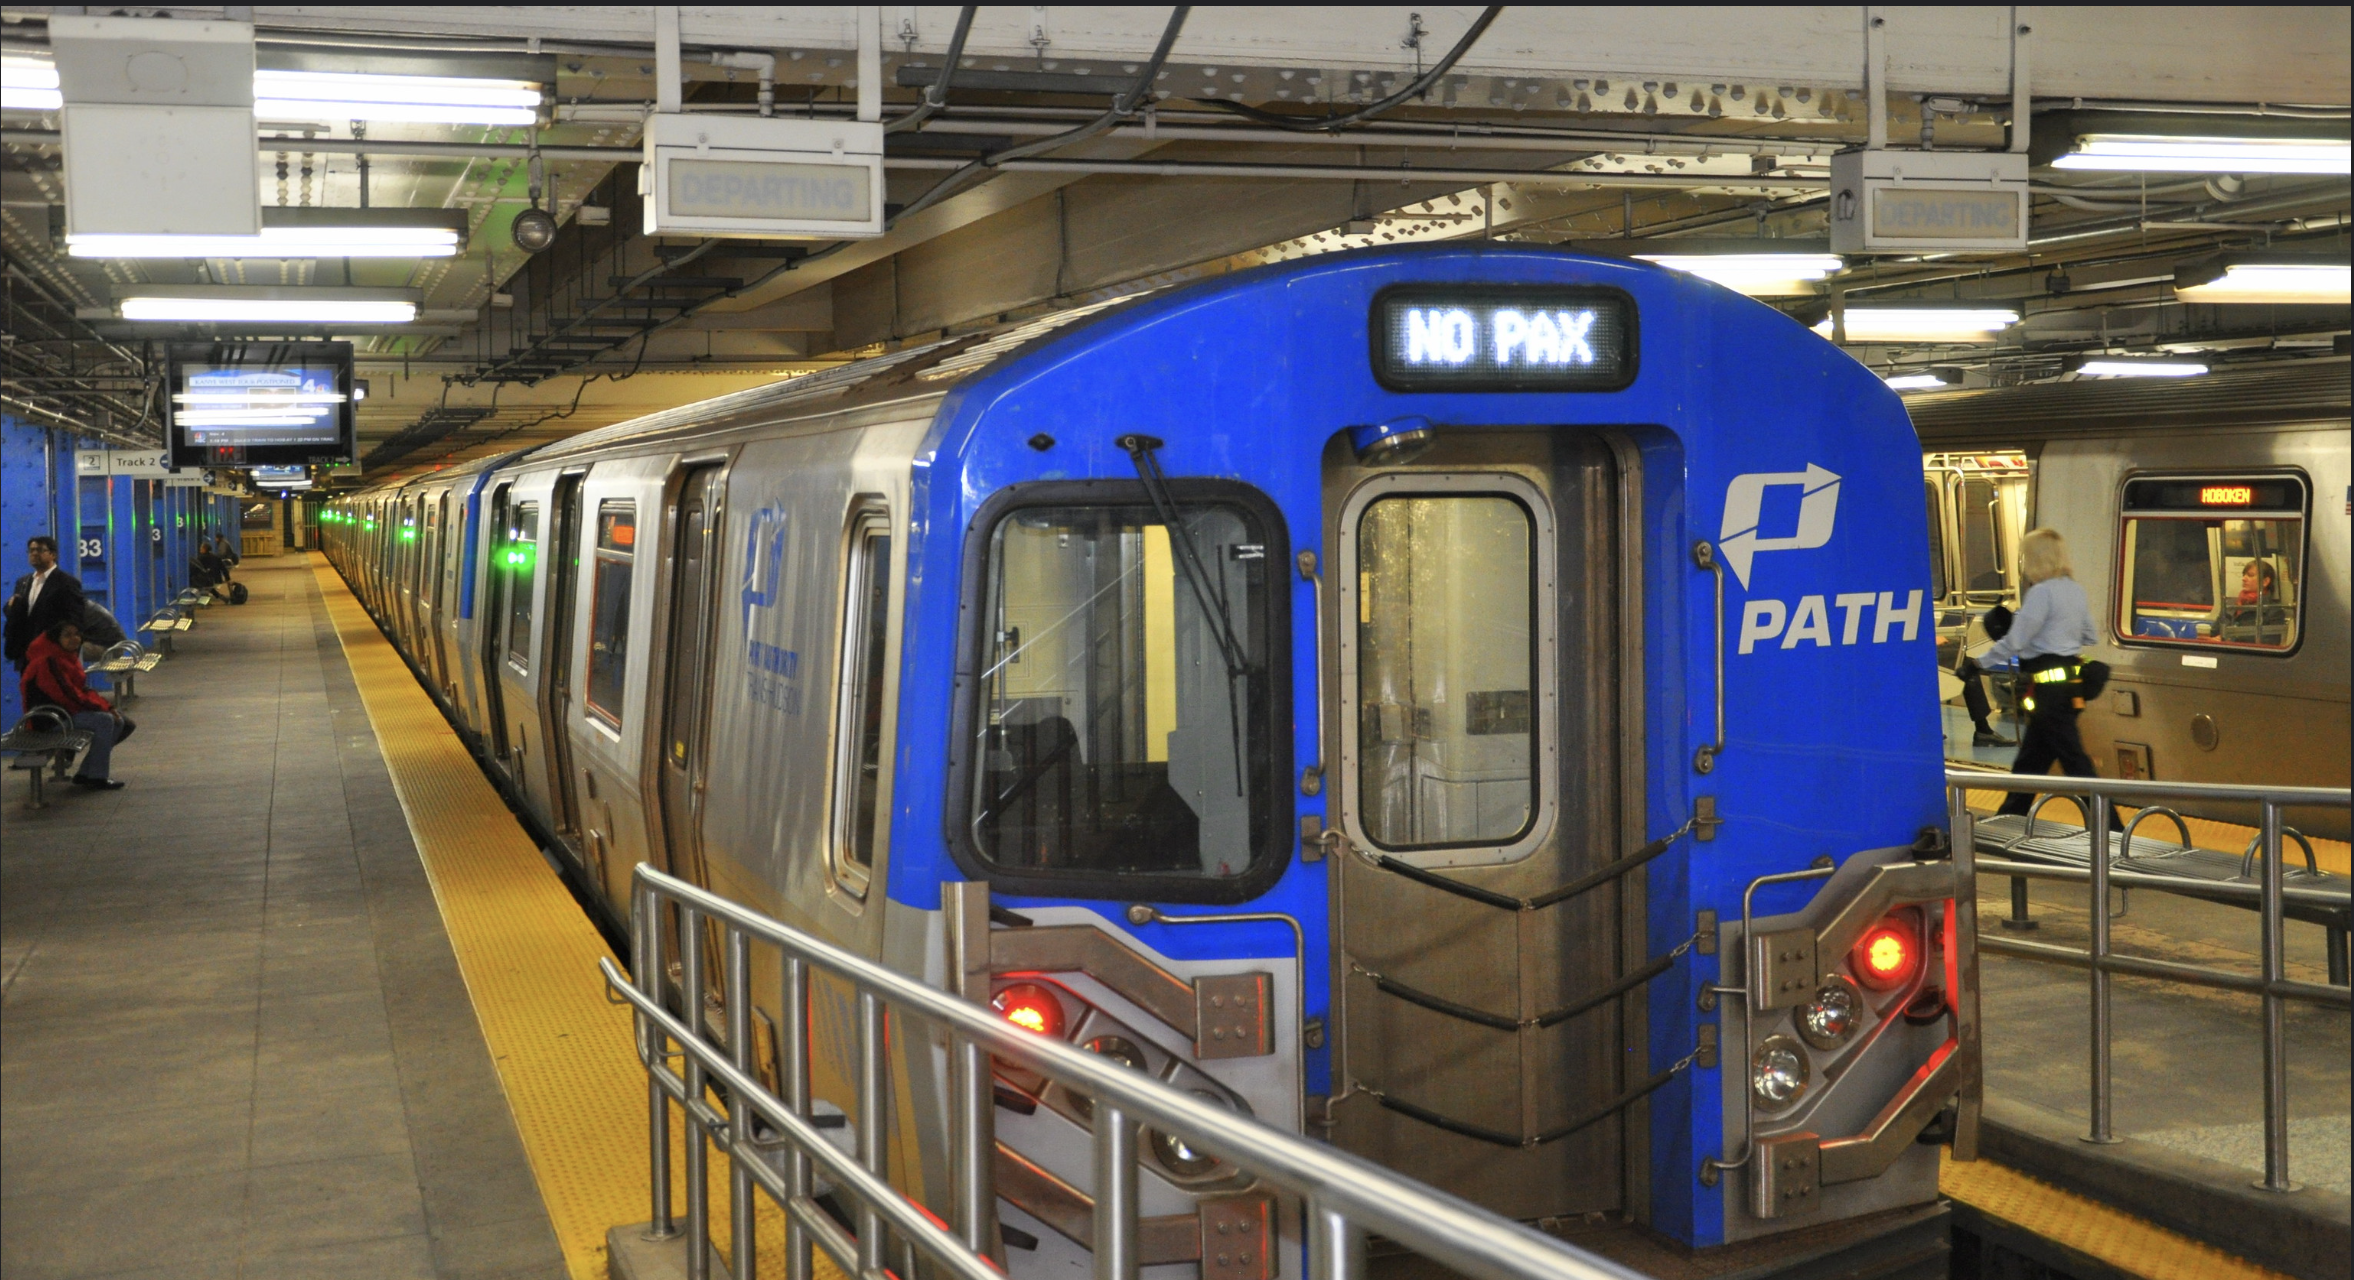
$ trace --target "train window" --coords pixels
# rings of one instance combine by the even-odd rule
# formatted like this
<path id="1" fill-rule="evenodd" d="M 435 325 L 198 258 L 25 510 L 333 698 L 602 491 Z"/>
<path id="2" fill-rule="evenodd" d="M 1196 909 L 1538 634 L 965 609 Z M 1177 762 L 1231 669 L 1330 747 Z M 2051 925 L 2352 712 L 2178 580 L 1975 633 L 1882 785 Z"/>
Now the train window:
<path id="1" fill-rule="evenodd" d="M 629 609 L 633 570 L 635 531 L 635 502 L 609 499 L 600 503 L 597 518 L 585 706 L 595 718 L 616 729 L 621 725 L 628 653 Z"/>
<path id="2" fill-rule="evenodd" d="M 2295 648 L 2299 634 L 2305 494 L 2301 479 L 2269 475 L 2258 478 L 2137 479 L 2127 483 L 2122 513 L 2119 632 L 2123 641 L 2282 652 Z"/>
<path id="3" fill-rule="evenodd" d="M 1118 503 L 1015 507 L 989 530 L 978 642 L 979 702 L 971 746 L 968 830 L 979 857 L 995 871 L 1051 881 L 1106 874 L 1120 877 L 1108 892 L 1140 892 L 1139 877 L 1159 879 L 1162 897 L 1232 898 L 1245 892 L 1253 871 L 1276 867 L 1283 851 L 1280 772 L 1290 767 L 1275 736 L 1283 675 L 1270 669 L 1270 654 L 1282 652 L 1276 601 L 1283 554 L 1272 509 L 1240 486 L 1208 481 L 1174 481 L 1176 528 L 1164 522 L 1140 485 L 1092 485 L 1126 499 Z"/>
<path id="4" fill-rule="evenodd" d="M 1378 499 L 1364 507 L 1357 524 L 1356 752 L 1359 817 L 1368 839 L 1390 849 L 1512 845 L 1531 828 L 1537 809 L 1534 524 L 1528 508 L 1513 498 L 1494 494 L 1419 494 Z"/>
<path id="5" fill-rule="evenodd" d="M 870 509 L 859 512 L 853 523 L 845 588 L 844 629 L 836 743 L 834 844 L 838 855 L 838 871 L 853 888 L 861 888 L 872 864 L 881 794 L 885 688 L 888 665 L 887 632 L 892 542 L 887 511 Z"/>
<path id="6" fill-rule="evenodd" d="M 504 588 L 509 602 L 506 624 L 506 653 L 508 662 L 520 673 L 528 673 L 531 661 L 530 647 L 540 507 L 536 502 L 525 502 L 518 507 L 501 556 L 501 566 L 511 575 Z"/>
<path id="7" fill-rule="evenodd" d="M 1958 525 L 1962 543 L 1965 589 L 1974 596 L 1999 597 L 2006 589 L 2004 543 L 1996 485 L 1992 480 L 1972 477 L 1963 480 L 1959 487 Z"/>
<path id="8" fill-rule="evenodd" d="M 1928 524 L 1930 561 L 1933 598 L 1942 601 L 1946 599 L 1949 590 L 1945 532 L 1940 514 L 1939 492 L 1940 484 L 1933 476 L 1925 482 Z"/>

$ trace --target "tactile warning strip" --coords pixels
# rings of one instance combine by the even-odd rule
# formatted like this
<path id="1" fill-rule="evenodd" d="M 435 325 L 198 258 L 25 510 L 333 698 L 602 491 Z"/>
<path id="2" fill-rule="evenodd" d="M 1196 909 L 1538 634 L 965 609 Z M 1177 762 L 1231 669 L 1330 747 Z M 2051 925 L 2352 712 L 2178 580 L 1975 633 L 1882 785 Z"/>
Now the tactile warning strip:
<path id="1" fill-rule="evenodd" d="M 461 740 L 338 575 L 314 552 L 313 571 L 370 718 L 560 1246 L 574 1280 L 605 1280 L 607 1229 L 648 1219 L 646 1076 L 635 1055 L 628 1010 L 607 1002 L 596 965 L 611 952 L 482 773 Z M 782 1218 L 763 1197 L 758 1218 L 762 1275 L 783 1275 Z M 712 1159 L 712 1237 L 728 1241 L 725 1161 Z M 672 1108 L 674 1202 L 683 1214 L 683 1122 Z M 819 1276 L 841 1277 L 820 1253 Z"/>
<path id="2" fill-rule="evenodd" d="M 2047 1184 L 1994 1161 L 1955 1162 L 1941 1151 L 1940 1190 L 1944 1195 L 2037 1236 L 2091 1257 L 2144 1280 L 2287 1280 L 2285 1276 L 2111 1207 Z"/>

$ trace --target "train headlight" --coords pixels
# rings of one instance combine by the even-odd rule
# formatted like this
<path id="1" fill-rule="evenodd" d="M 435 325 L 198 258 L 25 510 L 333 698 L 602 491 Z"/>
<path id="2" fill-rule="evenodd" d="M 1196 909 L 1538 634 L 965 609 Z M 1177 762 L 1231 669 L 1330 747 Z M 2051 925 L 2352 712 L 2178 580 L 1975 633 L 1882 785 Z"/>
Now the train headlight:
<path id="1" fill-rule="evenodd" d="M 1843 976 L 1835 975 L 1820 987 L 1811 1000 L 1797 1011 L 1795 1021 L 1800 1037 L 1813 1048 L 1826 1051 L 1835 1049 L 1845 1042 L 1862 1020 L 1863 998 L 1854 983 Z"/>
<path id="2" fill-rule="evenodd" d="M 1190 1147 L 1181 1139 L 1157 1129 L 1148 1130 L 1149 1145 L 1157 1161 L 1171 1173 L 1181 1177 L 1198 1177 L 1213 1171 L 1219 1163 L 1215 1157 Z M 1192 1091 L 1195 1096 L 1215 1105 L 1226 1106 L 1225 1100 L 1212 1092 L 1198 1089 Z"/>
<path id="3" fill-rule="evenodd" d="M 1752 1065 L 1752 1090 L 1757 1103 L 1771 1112 L 1787 1109 L 1801 1098 L 1809 1085 L 1810 1069 L 1805 1051 L 1798 1042 L 1786 1036 L 1774 1035 L 1762 1043 L 1754 1053 Z"/>
<path id="4" fill-rule="evenodd" d="M 1894 989 L 1910 982 L 1919 968 L 1922 945 L 1918 930 L 1908 916 L 1892 915 L 1882 919 L 1867 930 L 1855 946 L 1850 958 L 1852 968 L 1865 986 L 1880 990 Z"/>
<path id="5" fill-rule="evenodd" d="M 1061 1038 L 1065 1017 L 1062 1004 L 1052 991 L 1041 985 L 1021 982 L 1004 988 L 993 997 L 992 1005 L 1006 1020 L 1023 1029 L 1054 1038 Z"/>

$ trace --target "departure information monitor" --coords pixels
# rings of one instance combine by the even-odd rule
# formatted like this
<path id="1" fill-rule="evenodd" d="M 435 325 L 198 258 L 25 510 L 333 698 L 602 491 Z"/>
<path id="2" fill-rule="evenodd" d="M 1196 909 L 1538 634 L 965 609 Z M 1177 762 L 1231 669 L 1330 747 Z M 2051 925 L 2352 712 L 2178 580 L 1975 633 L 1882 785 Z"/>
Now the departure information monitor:
<path id="1" fill-rule="evenodd" d="M 1394 390 L 1608 391 L 1627 386 L 1635 372 L 1635 311 L 1629 296 L 1611 289 L 1533 286 L 1414 286 L 1387 289 L 1376 297 L 1370 322 L 1374 370 L 1380 383 Z"/>
<path id="2" fill-rule="evenodd" d="M 336 342 L 258 342 L 178 346 L 171 352 L 168 409 L 173 459 L 176 466 L 295 466 L 352 461 L 354 440 L 352 346 Z"/>

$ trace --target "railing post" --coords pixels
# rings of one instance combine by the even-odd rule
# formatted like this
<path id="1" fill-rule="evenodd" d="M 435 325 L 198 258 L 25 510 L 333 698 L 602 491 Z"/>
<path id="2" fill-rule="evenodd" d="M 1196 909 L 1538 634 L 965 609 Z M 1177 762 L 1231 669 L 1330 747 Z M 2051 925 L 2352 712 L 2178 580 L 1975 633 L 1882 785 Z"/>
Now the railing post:
<path id="1" fill-rule="evenodd" d="M 886 1135 L 887 1113 L 883 1011 L 879 997 L 863 988 L 858 994 L 858 1054 L 856 1141 L 858 1161 L 879 1176 L 888 1177 Z M 882 1269 L 886 1260 L 883 1217 L 862 1199 L 858 1213 L 859 1266 L 862 1273 L 869 1275 Z"/>
<path id="2" fill-rule="evenodd" d="M 677 1235 L 670 1198 L 668 1098 L 658 1079 L 666 1040 L 642 1013 L 633 1014 L 641 1059 L 647 1066 L 647 1095 L 649 1111 L 649 1142 L 650 1208 L 648 1239 L 663 1240 Z M 641 994 L 657 1002 L 660 997 L 660 900 L 654 889 L 640 881 L 633 892 L 632 939 L 634 985 Z"/>
<path id="3" fill-rule="evenodd" d="M 944 1028 L 949 1039 L 951 1172 L 953 1224 L 968 1248 L 1003 1265 L 994 1191 L 994 1081 L 991 1057 L 978 1043 L 950 1028 Z M 942 902 L 948 944 L 947 971 L 950 993 L 973 1004 L 985 1004 L 990 996 L 990 925 L 988 917 L 990 885 L 985 881 L 943 883 Z"/>
<path id="4" fill-rule="evenodd" d="M 2260 848 L 2261 900 L 2260 924 L 2261 970 L 2266 989 L 2262 997 L 2265 1177 L 2255 1185 L 2267 1190 L 2288 1191 L 2296 1189 L 2289 1171 L 2287 1073 L 2284 1002 L 2275 985 L 2285 979 L 2282 894 L 2284 875 L 2280 809 L 2276 803 L 2268 799 L 2261 804 Z"/>
<path id="5" fill-rule="evenodd" d="M 1318 1199 L 1311 1199 L 1306 1208 L 1308 1240 L 1308 1280 L 1360 1280 L 1364 1273 L 1365 1236 L 1340 1213 Z"/>
<path id="6" fill-rule="evenodd" d="M 2091 795 L 2088 819 L 2090 920 L 2090 1051 L 2089 1060 L 2091 1125 L 2085 1141 L 2101 1144 L 2117 1143 L 2112 1127 L 2111 1000 L 2110 976 L 2106 964 L 2110 951 L 2109 917 L 2106 909 L 2110 863 L 2108 836 L 2112 800 L 2104 794 Z"/>
<path id="7" fill-rule="evenodd" d="M 729 1133 L 728 1156 L 731 1187 L 731 1267 L 736 1280 L 755 1280 L 758 1271 L 753 1176 L 745 1160 L 752 1149 L 754 1113 L 749 1100 L 731 1091 L 728 1099 Z M 730 1063 L 739 1071 L 752 1076 L 749 962 L 749 938 L 732 924 L 726 926 L 724 993 Z"/>
<path id="8" fill-rule="evenodd" d="M 701 1058 L 684 1045 L 682 1064 L 685 1085 L 682 1112 L 686 1140 L 684 1166 L 688 1210 L 686 1273 L 688 1280 L 707 1280 L 710 1251 L 706 1136 L 695 1110 L 707 1092 Z M 691 1036 L 700 1037 L 702 1025 L 703 962 L 699 913 L 683 903 L 679 904 L 678 943 L 682 958 L 681 993 L 682 1018 Z"/>
<path id="9" fill-rule="evenodd" d="M 1099 1098 L 1094 1106 L 1094 1178 L 1096 1194 L 1094 1217 L 1094 1280 L 1136 1280 L 1138 1273 L 1138 1182 L 1135 1123 L 1118 1108 Z"/>
<path id="10" fill-rule="evenodd" d="M 977 1043 L 950 1031 L 952 1089 L 953 1155 L 957 1165 L 953 1172 L 955 1224 L 967 1248 L 986 1257 L 995 1251 L 993 1178 L 993 1078 L 988 1056 Z"/>
<path id="11" fill-rule="evenodd" d="M 1984 1064 L 1981 1040 L 1978 964 L 1978 909 L 1976 884 L 1974 815 L 1969 808 L 1966 788 L 1948 786 L 1949 829 L 1956 888 L 1952 910 L 1956 973 L 1955 990 L 1949 993 L 1955 1019 L 1956 1037 L 1968 1064 L 1957 1104 L 1953 1146 L 1955 1160 L 1976 1160 L 1983 1095 Z"/>
<path id="12" fill-rule="evenodd" d="M 782 989 L 779 1061 L 783 1100 L 796 1115 L 806 1120 L 811 1116 L 810 1078 L 808 1040 L 808 963 L 788 949 L 782 952 Z M 787 1280 L 811 1280 L 813 1271 L 812 1241 L 807 1230 L 787 1208 L 786 1220 L 787 1240 Z M 787 1186 L 789 1195 L 797 1200 L 811 1196 L 813 1191 L 812 1160 L 795 1144 L 787 1160 Z"/>

